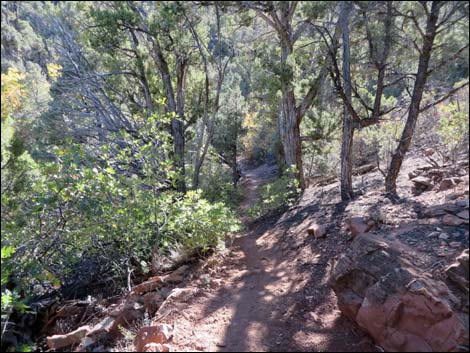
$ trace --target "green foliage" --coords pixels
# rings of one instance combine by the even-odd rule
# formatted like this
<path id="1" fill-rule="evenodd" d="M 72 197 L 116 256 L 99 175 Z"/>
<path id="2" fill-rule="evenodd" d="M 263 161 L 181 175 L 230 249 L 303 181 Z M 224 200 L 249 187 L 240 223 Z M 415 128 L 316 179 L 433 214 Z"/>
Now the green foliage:
<path id="1" fill-rule="evenodd" d="M 168 219 L 163 242 L 163 247 L 174 246 L 175 244 L 186 251 L 206 251 L 217 246 L 225 235 L 238 230 L 238 222 L 237 224 L 235 213 L 224 206 L 222 202 L 210 203 L 202 197 L 202 193 L 199 189 L 198 191 L 191 191 L 171 204 L 168 210 Z"/>
<path id="2" fill-rule="evenodd" d="M 445 147 L 445 153 L 447 158 L 448 158 L 453 162 L 455 162 L 463 150 L 468 156 L 468 134 L 469 128 L 468 103 L 466 112 L 461 105 L 466 104 L 463 102 L 459 102 L 457 99 L 456 101 L 441 105 L 438 107 L 438 111 L 441 117 L 440 118 L 437 132 L 441 140 L 442 145 Z"/>
<path id="3" fill-rule="evenodd" d="M 389 165 L 393 151 L 396 149 L 402 129 L 403 123 L 399 121 L 384 121 L 379 124 L 368 127 L 358 133 L 358 138 L 363 138 L 367 145 L 371 147 L 374 150 L 380 164 L 385 168 Z"/>
<path id="4" fill-rule="evenodd" d="M 272 182 L 266 184 L 261 187 L 259 200 L 254 205 L 249 208 L 248 213 L 251 217 L 259 217 L 264 215 L 271 211 L 272 211 L 281 207 L 292 206 L 301 190 L 299 187 L 298 180 L 292 176 L 295 172 L 295 168 L 293 166 L 287 170 L 286 174 Z"/>
<path id="5" fill-rule="evenodd" d="M 139 139 L 124 132 L 115 137 L 121 147 L 117 149 L 117 142 L 104 145 L 96 156 L 96 150 L 70 141 L 67 146 L 53 148 L 56 162 L 41 163 L 40 167 L 41 175 L 31 186 L 27 196 L 18 208 L 13 208 L 15 199 L 2 199 L 2 244 L 9 246 L 2 251 L 2 257 L 12 253 L 11 247 L 22 248 L 13 254 L 16 271 L 8 273 L 29 293 L 46 291 L 58 286 L 89 280 L 99 273 L 111 272 L 124 277 L 129 265 L 139 267 L 145 273 L 155 251 L 164 255 L 177 246 L 187 251 L 204 251 L 217 246 L 220 240 L 238 227 L 235 214 L 220 202 L 210 203 L 197 192 L 181 195 L 173 191 L 175 173 L 165 151 L 169 149 L 168 132 L 157 127 L 168 121 L 168 117 L 152 117 Z M 96 264 L 91 268 L 87 267 L 90 262 Z"/>

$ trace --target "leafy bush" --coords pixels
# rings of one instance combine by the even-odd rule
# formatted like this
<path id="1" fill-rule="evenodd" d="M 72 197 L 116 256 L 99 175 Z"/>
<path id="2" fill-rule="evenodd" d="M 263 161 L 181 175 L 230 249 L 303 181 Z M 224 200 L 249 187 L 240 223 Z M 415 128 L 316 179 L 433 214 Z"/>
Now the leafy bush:
<path id="1" fill-rule="evenodd" d="M 177 193 L 174 188 L 178 174 L 168 157 L 169 144 L 166 130 L 157 128 L 159 122 L 166 123 L 166 117 L 158 120 L 150 118 L 145 129 L 149 135 L 131 136 L 123 132 L 112 137 L 117 142 L 101 146 L 88 146 L 74 143 L 69 140 L 66 145 L 54 148 L 49 152 L 55 154 L 55 162 L 38 162 L 35 177 L 28 179 L 27 191 L 20 194 L 4 193 L 3 172 L 2 180 L 2 315 L 8 315 L 14 309 L 19 309 L 23 299 L 61 288 L 84 288 L 107 278 L 114 280 L 124 279 L 132 272 L 147 272 L 155 254 L 166 256 L 177 246 L 187 252 L 203 252 L 216 247 L 227 234 L 238 229 L 237 219 L 234 213 L 221 202 L 211 203 L 202 197 L 201 192 L 190 192 L 185 195 Z M 5 291 L 6 282 L 14 284 L 15 290 Z M 19 298 L 20 291 L 26 295 Z"/>
<path id="2" fill-rule="evenodd" d="M 459 156 L 463 152 L 468 153 L 468 136 L 469 126 L 468 99 L 466 95 L 461 99 L 457 99 L 446 104 L 442 104 L 438 106 L 438 111 L 440 118 L 437 131 L 444 149 L 445 157 L 455 163 Z M 468 88 L 466 93 L 468 95 Z"/>
<path id="3" fill-rule="evenodd" d="M 205 251 L 211 248 L 216 247 L 226 234 L 233 232 L 238 230 L 238 224 L 235 213 L 229 209 L 221 202 L 211 203 L 202 198 L 202 193 L 199 189 L 198 191 L 191 191 L 171 204 L 167 210 L 168 218 L 164 233 L 163 244 L 165 248 L 174 244 L 180 245 L 186 251 L 190 250 Z"/>
<path id="4" fill-rule="evenodd" d="M 358 137 L 362 137 L 367 145 L 371 147 L 375 151 L 377 162 L 382 168 L 382 170 L 386 170 L 390 163 L 392 154 L 395 150 L 397 146 L 403 126 L 403 123 L 399 121 L 384 121 L 376 125 L 370 126 L 359 132 Z"/>
<path id="5" fill-rule="evenodd" d="M 291 167 L 285 174 L 278 179 L 270 183 L 268 183 L 262 186 L 260 192 L 260 198 L 254 205 L 249 208 L 248 213 L 251 217 L 259 217 L 264 215 L 271 211 L 284 206 L 292 206 L 300 190 L 299 184 L 296 178 L 291 176 L 295 169 Z"/>

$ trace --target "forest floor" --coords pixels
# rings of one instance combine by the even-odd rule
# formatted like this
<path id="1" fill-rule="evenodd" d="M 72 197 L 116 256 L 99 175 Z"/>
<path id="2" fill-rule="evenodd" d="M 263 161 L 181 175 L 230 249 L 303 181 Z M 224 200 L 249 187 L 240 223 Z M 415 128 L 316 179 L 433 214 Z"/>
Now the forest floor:
<path id="1" fill-rule="evenodd" d="M 94 332 L 108 331 L 107 325 L 118 322 L 113 311 L 130 314 L 142 303 L 150 315 L 143 321 L 134 322 L 132 331 L 138 332 L 143 326 L 161 323 L 173 325 L 173 338 L 169 344 L 171 351 L 303 351 L 371 352 L 383 350 L 353 322 L 342 315 L 338 307 L 336 296 L 328 282 L 339 256 L 351 248 L 353 236 L 348 224 L 352 218 L 374 223 L 372 234 L 399 242 L 401 248 L 413 257 L 409 261 L 417 272 L 425 272 L 431 278 L 446 281 L 445 270 L 463 250 L 468 249 L 468 207 L 469 183 L 468 160 L 457 166 L 431 167 L 419 154 L 406 159 L 396 186 L 402 202 L 393 203 L 383 194 L 383 175 L 377 170 L 371 170 L 353 177 L 357 197 L 349 203 L 341 202 L 338 181 L 334 178 L 327 178 L 308 187 L 293 207 L 273 211 L 257 219 L 250 218 L 249 209 L 259 199 L 261 186 L 276 179 L 276 166 L 263 165 L 256 168 L 244 167 L 240 185 L 246 192 L 238 210 L 245 229 L 226 241 L 226 248 L 206 258 L 192 260 L 168 275 L 174 278 L 156 291 L 149 284 L 161 282 L 158 275 L 134 287 L 133 291 L 111 306 L 110 302 L 100 304 L 94 319 L 76 323 L 67 330 L 60 329 L 59 319 L 54 327 L 60 331 L 47 334 L 65 333 L 77 328 L 80 323 L 92 324 Z M 134 334 L 130 339 L 106 335 L 90 346 L 86 351 L 134 351 Z M 311 231 L 315 224 L 324 227 L 325 234 L 317 238 Z M 459 299 L 465 305 L 468 314 L 468 297 Z M 152 308 L 152 298 L 157 298 L 157 308 Z M 417 187 L 425 186 L 425 190 L 416 192 Z M 148 290 L 136 290 L 148 286 Z"/>
<path id="2" fill-rule="evenodd" d="M 246 230 L 237 235 L 226 251 L 212 259 L 211 281 L 207 289 L 184 304 L 184 308 L 166 317 L 163 322 L 174 325 L 174 337 L 171 347 L 178 351 L 376 351 L 373 342 L 358 330 L 357 326 L 342 316 L 336 305 L 336 298 L 325 282 L 330 258 L 345 249 L 334 242 L 328 243 L 328 249 L 313 250 L 307 257 L 300 256 L 296 250 L 299 245 L 294 242 L 291 246 L 280 238 L 290 221 L 283 225 L 276 222 L 280 215 L 267 217 L 254 221 L 247 215 L 247 210 L 258 199 L 258 188 L 277 174 L 274 166 L 263 165 L 257 168 L 243 171 L 242 186 L 246 189 L 245 198 L 240 207 L 240 214 Z"/>

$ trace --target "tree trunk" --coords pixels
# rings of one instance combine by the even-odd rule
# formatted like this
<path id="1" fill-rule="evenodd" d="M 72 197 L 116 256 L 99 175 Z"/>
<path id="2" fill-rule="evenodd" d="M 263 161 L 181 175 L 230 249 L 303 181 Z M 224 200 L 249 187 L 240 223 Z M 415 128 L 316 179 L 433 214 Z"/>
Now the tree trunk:
<path id="1" fill-rule="evenodd" d="M 305 183 L 303 171 L 301 142 L 299 121 L 297 115 L 297 111 L 295 108 L 295 100 L 293 91 L 283 92 L 283 107 L 280 117 L 280 122 L 279 126 L 280 130 L 280 137 L 283 148 L 285 162 L 287 168 L 295 168 L 295 172 L 291 172 L 292 176 L 298 180 L 299 185 L 303 190 L 305 187 Z"/>
<path id="2" fill-rule="evenodd" d="M 353 197 L 352 174 L 352 152 L 354 129 L 353 118 L 346 106 L 344 107 L 343 124 L 343 131 L 341 151 L 341 197 L 343 201 L 350 201 Z M 343 76 L 345 93 L 347 100 L 351 103 L 352 96 L 351 89 L 350 60 L 349 33 L 349 17 L 351 10 L 351 4 L 348 0 L 341 3 L 340 23 L 343 41 Z"/>
<path id="3" fill-rule="evenodd" d="M 400 141 L 392 157 L 391 163 L 389 167 L 385 182 L 386 192 L 396 196 L 396 181 L 399 174 L 404 157 L 408 150 L 411 143 L 420 109 L 420 105 L 428 75 L 428 68 L 437 29 L 437 24 L 440 6 L 439 2 L 435 1 L 432 4 L 430 15 L 428 16 L 423 45 L 419 58 L 419 64 L 416 79 L 414 86 L 407 119 Z"/>
<path id="4" fill-rule="evenodd" d="M 282 143 L 286 167 L 290 169 L 295 167 L 295 172 L 290 170 L 291 176 L 297 179 L 301 188 L 304 189 L 305 185 L 302 160 L 302 149 L 300 135 L 300 120 L 297 113 L 295 96 L 293 87 L 289 77 L 282 77 L 287 75 L 283 72 L 281 75 L 282 104 L 279 120 L 280 138 Z M 292 53 L 292 43 L 286 41 L 289 39 L 284 38 L 280 36 L 281 48 L 281 66 L 284 72 L 288 70 L 287 58 Z M 286 22 L 286 35 L 290 32 L 290 23 Z"/>
<path id="5" fill-rule="evenodd" d="M 177 181 L 177 190 L 184 193 L 186 192 L 185 177 L 184 150 L 184 132 L 183 125 L 181 121 L 181 117 L 173 117 L 171 120 L 171 125 L 173 141 L 175 166 L 180 172 L 180 176 Z M 160 72 L 165 90 L 167 102 L 168 112 L 177 114 L 178 110 L 168 65 L 164 57 L 157 39 L 153 39 L 153 49 L 151 53 L 156 64 Z"/>

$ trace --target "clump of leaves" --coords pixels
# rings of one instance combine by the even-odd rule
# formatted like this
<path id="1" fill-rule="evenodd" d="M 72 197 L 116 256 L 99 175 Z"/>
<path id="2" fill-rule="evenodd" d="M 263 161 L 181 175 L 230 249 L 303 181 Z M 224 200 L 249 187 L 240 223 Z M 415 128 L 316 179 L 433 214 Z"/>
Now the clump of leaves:
<path id="1" fill-rule="evenodd" d="M 440 118 L 437 132 L 441 140 L 441 143 L 444 147 L 446 157 L 455 163 L 462 151 L 468 152 L 468 135 L 469 127 L 468 102 L 466 112 L 463 105 L 466 103 L 456 100 L 452 102 L 438 106 L 438 111 L 440 115 Z"/>
<path id="2" fill-rule="evenodd" d="M 295 168 L 291 167 L 285 174 L 278 179 L 261 187 L 260 198 L 254 205 L 249 208 L 248 213 L 250 217 L 259 217 L 264 215 L 271 211 L 284 206 L 292 206 L 301 190 L 297 179 L 291 175 L 295 175 Z"/>

